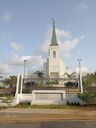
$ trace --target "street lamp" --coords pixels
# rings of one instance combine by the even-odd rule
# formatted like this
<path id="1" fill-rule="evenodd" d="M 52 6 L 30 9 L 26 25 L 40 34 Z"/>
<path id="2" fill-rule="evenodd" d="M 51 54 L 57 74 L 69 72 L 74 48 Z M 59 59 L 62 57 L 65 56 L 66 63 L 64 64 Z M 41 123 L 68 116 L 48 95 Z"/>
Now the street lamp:
<path id="1" fill-rule="evenodd" d="M 81 59 L 78 59 L 79 65 L 79 81 L 78 82 L 79 86 L 79 90 L 82 94 L 83 92 L 83 88 L 82 83 L 82 79 L 81 66 Z"/>
<path id="2" fill-rule="evenodd" d="M 27 60 L 24 60 L 24 79 L 25 77 L 26 65 Z"/>

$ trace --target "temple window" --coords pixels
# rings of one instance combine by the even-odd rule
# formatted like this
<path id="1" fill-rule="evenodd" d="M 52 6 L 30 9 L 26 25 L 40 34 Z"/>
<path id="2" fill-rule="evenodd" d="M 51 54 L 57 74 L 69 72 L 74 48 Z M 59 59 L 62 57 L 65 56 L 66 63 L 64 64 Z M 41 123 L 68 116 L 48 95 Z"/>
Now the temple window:
<path id="1" fill-rule="evenodd" d="M 56 58 L 56 51 L 53 51 L 53 58 Z"/>

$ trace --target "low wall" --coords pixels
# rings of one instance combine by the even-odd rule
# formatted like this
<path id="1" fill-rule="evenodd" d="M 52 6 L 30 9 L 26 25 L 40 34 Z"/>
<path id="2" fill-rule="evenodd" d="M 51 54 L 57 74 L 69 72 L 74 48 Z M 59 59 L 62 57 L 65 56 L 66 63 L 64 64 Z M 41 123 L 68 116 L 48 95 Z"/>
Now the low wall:
<path id="1" fill-rule="evenodd" d="M 63 91 L 61 90 L 33 90 L 32 93 L 32 98 L 31 105 L 36 104 L 66 104 L 65 93 L 64 89 Z"/>
<path id="2" fill-rule="evenodd" d="M 20 94 L 20 101 L 25 102 L 23 101 L 27 102 L 31 102 L 32 98 L 32 94 Z"/>
<path id="3" fill-rule="evenodd" d="M 40 105 L 47 104 L 68 104 L 66 103 L 73 104 L 71 103 L 81 104 L 82 106 L 83 102 L 76 96 L 78 95 L 67 94 L 66 95 L 64 90 L 33 90 L 31 94 L 17 94 L 15 98 L 16 98 L 15 101 L 16 104 L 18 104 L 22 102 L 30 102 L 32 106 L 34 104 Z"/>

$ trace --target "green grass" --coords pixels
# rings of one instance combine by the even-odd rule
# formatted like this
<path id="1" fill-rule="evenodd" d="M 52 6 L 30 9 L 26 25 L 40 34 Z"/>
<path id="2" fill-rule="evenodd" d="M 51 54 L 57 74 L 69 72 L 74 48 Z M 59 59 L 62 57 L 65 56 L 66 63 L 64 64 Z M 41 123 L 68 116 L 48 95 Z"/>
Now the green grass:
<path id="1" fill-rule="evenodd" d="M 77 108 L 81 106 L 73 105 L 52 105 L 54 104 L 50 105 L 30 105 L 30 103 L 21 103 L 17 105 L 16 104 L 15 108 L 26 108 L 39 109 L 60 109 L 73 108 Z"/>

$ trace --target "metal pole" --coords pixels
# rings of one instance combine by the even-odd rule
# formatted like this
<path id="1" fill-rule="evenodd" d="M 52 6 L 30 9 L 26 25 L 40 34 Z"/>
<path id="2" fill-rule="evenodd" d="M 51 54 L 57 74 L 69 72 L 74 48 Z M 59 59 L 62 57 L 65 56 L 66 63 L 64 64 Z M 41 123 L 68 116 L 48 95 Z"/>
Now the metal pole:
<path id="1" fill-rule="evenodd" d="M 80 63 L 81 59 L 78 59 L 79 64 L 79 68 L 78 71 L 79 69 L 78 80 L 78 84 L 79 90 L 81 93 L 80 81 Z"/>
<path id="2" fill-rule="evenodd" d="M 25 83 L 25 79 L 26 69 L 26 64 L 27 60 L 24 60 L 24 75 L 23 79 L 24 79 L 23 83 Z"/>
<path id="3" fill-rule="evenodd" d="M 25 74 L 26 64 L 27 60 L 24 60 L 24 77 L 25 79 Z"/>

